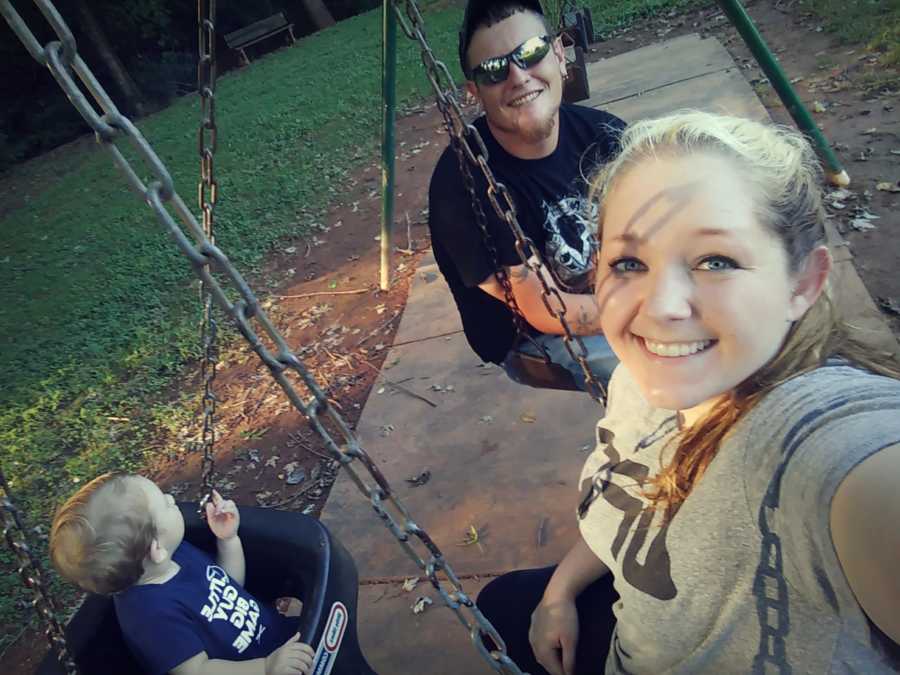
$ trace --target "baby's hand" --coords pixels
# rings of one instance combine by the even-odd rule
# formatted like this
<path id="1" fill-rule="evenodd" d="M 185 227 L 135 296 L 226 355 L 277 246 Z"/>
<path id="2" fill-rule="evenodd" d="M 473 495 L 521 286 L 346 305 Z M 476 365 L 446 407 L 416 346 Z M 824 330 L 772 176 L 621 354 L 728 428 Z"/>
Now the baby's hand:
<path id="1" fill-rule="evenodd" d="M 276 650 L 265 659 L 265 675 L 308 675 L 311 668 L 314 655 L 313 649 L 308 645 L 299 641 L 300 633 L 295 633 L 286 643 Z"/>
<path id="2" fill-rule="evenodd" d="M 237 536 L 240 520 L 238 508 L 232 500 L 224 500 L 218 492 L 213 490 L 211 500 L 207 502 L 206 507 L 207 522 L 211 530 L 218 539 L 227 540 Z"/>

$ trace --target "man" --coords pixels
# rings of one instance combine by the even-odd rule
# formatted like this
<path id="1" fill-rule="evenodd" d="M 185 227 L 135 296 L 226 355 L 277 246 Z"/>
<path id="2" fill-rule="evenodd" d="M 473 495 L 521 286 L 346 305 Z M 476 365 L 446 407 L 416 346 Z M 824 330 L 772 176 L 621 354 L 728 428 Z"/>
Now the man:
<path id="1" fill-rule="evenodd" d="M 581 106 L 561 105 L 565 60 L 561 40 L 550 35 L 538 0 L 469 0 L 460 36 L 459 53 L 468 91 L 479 101 L 485 113 L 474 122 L 489 151 L 489 165 L 496 178 L 511 192 L 519 223 L 552 269 L 567 310 L 566 320 L 574 333 L 584 336 L 592 371 L 604 387 L 617 361 L 599 327 L 599 307 L 590 287 L 596 258 L 592 230 L 597 212 L 586 202 L 587 176 L 615 152 L 624 122 L 609 114 Z M 429 196 L 429 224 L 435 257 L 455 299 L 470 346 L 485 361 L 501 364 L 515 380 L 509 359 L 514 350 L 534 355 L 542 354 L 532 341 L 519 337 L 489 250 L 476 220 L 454 150 L 446 148 L 432 175 Z M 568 369 L 577 385 L 584 389 L 584 372 L 564 347 L 562 325 L 549 314 L 542 300 L 540 280 L 521 262 L 509 224 L 497 217 L 488 200 L 486 182 L 479 167 L 472 167 L 477 197 L 481 202 L 499 265 L 506 269 L 515 299 L 534 341 L 545 348 L 552 361 Z"/>

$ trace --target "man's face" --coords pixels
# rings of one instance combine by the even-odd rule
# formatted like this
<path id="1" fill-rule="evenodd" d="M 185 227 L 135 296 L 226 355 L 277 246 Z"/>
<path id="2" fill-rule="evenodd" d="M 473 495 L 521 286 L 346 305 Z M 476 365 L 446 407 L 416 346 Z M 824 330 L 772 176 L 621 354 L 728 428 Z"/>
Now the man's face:
<path id="1" fill-rule="evenodd" d="M 509 66 L 509 75 L 505 81 L 495 84 L 476 85 L 473 81 L 467 82 L 468 90 L 480 100 L 493 133 L 506 148 L 515 154 L 518 147 L 539 144 L 554 137 L 558 127 L 558 113 L 562 95 L 562 80 L 565 73 L 564 54 L 559 40 L 554 40 L 552 49 L 541 62 L 524 71 L 512 62 Z M 508 54 L 528 39 L 546 34 L 547 30 L 541 18 L 532 12 L 523 11 L 515 14 L 489 27 L 481 27 L 473 34 L 468 52 L 468 62 L 471 68 L 487 59 Z"/>

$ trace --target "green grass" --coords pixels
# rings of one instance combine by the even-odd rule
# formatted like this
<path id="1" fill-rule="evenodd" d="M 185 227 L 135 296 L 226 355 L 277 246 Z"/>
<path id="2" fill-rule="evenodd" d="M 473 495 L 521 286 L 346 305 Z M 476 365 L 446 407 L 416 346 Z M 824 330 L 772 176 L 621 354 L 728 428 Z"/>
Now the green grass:
<path id="1" fill-rule="evenodd" d="M 821 17 L 824 27 L 829 31 L 834 33 L 845 43 L 864 43 L 870 48 L 883 54 L 881 60 L 884 65 L 900 66 L 900 0 L 804 0 L 803 7 Z"/>
<path id="2" fill-rule="evenodd" d="M 25 206 L 6 215 L 0 224 L 0 382 L 0 461 L 31 525 L 46 525 L 55 504 L 84 481 L 109 469 L 139 469 L 151 454 L 179 447 L 179 438 L 197 406 L 197 391 L 176 391 L 173 386 L 199 352 L 196 325 L 199 309 L 193 280 L 185 261 L 146 206 L 131 194 L 103 148 L 57 153 L 50 171 L 39 162 L 15 171 L 45 177 Z M 267 252 L 287 238 L 303 237 L 332 201 L 340 198 L 343 182 L 354 168 L 377 157 L 381 109 L 380 10 L 342 22 L 220 79 L 217 94 L 219 146 L 215 162 L 221 193 L 217 216 L 217 242 L 244 272 L 258 271 Z M 192 206 L 196 192 L 198 103 L 194 96 L 140 122 L 141 130 L 168 167 L 183 198 Z M 695 0 L 592 0 L 595 29 L 602 34 L 662 9 L 698 4 Z M 0 649 L 19 631 L 24 596 L 5 548 L 0 558 Z M 400 106 L 425 100 L 431 93 L 416 46 L 400 34 L 397 89 Z M 425 12 L 429 41 L 457 78 L 456 39 L 461 7 L 437 8 Z M 140 167 L 130 146 L 120 147 Z"/>

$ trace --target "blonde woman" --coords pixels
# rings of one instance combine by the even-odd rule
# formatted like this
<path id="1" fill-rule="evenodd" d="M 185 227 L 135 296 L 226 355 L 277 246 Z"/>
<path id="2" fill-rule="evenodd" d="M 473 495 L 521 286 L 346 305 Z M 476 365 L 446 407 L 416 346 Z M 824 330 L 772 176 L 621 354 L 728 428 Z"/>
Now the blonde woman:
<path id="1" fill-rule="evenodd" d="M 598 426 L 598 444 L 582 471 L 578 514 L 581 537 L 557 567 L 510 573 L 486 586 L 477 603 L 500 630 L 514 660 L 532 674 L 883 673 L 900 671 L 900 371 L 895 361 L 851 343 L 834 315 L 826 287 L 832 262 L 826 247 L 818 165 L 807 142 L 794 132 L 741 119 L 690 112 L 636 124 L 624 133 L 621 154 L 594 181 L 594 194 L 602 205 L 597 289 L 603 330 L 621 363 L 612 377 L 608 410 Z"/>

